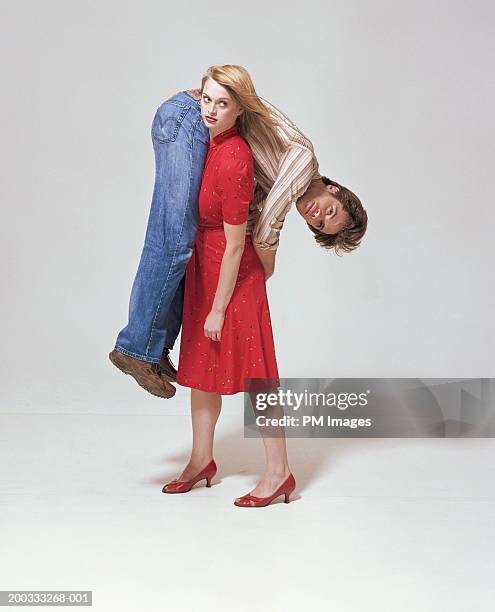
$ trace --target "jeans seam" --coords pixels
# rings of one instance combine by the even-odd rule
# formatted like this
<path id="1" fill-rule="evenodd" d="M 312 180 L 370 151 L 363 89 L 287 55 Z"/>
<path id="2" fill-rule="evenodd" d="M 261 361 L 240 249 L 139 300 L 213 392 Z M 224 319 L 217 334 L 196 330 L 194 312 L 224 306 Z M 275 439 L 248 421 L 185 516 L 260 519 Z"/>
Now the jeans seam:
<path id="1" fill-rule="evenodd" d="M 165 104 L 171 104 L 185 108 L 189 109 L 192 106 L 189 104 L 178 100 L 174 100 L 170 99 L 172 100 L 167 100 L 166 99 Z"/>
<path id="2" fill-rule="evenodd" d="M 196 121 L 193 132 L 192 137 L 192 145 L 190 146 L 193 146 L 197 132 L 199 131 L 197 126 L 201 125 L 202 119 L 201 114 Z M 197 140 L 203 144 L 208 147 L 209 143 L 202 140 L 201 140 L 198 135 Z"/>

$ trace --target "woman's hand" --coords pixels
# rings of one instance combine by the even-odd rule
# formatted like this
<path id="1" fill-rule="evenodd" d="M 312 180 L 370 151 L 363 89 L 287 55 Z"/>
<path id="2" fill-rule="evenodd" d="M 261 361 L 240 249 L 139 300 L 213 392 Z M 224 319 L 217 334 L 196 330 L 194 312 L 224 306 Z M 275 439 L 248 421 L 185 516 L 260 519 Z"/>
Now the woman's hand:
<path id="1" fill-rule="evenodd" d="M 204 332 L 206 337 L 216 341 L 221 341 L 221 331 L 223 327 L 225 316 L 224 311 L 220 311 L 212 309 L 208 315 L 205 321 L 204 328 Z"/>

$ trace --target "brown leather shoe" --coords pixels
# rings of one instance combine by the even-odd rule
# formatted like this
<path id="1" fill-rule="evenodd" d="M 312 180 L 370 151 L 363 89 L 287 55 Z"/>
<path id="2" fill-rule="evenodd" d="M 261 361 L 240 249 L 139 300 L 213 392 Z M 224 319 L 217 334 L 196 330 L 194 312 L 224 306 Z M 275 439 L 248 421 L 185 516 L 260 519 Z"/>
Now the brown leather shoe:
<path id="1" fill-rule="evenodd" d="M 176 388 L 163 378 L 160 365 L 161 364 L 148 362 L 138 359 L 130 357 L 115 349 L 109 353 L 109 358 L 113 365 L 123 372 L 132 376 L 140 386 L 153 395 L 166 399 L 173 397 L 176 392 Z"/>
<path id="2" fill-rule="evenodd" d="M 169 357 L 169 349 L 164 349 L 160 362 L 160 366 L 162 374 L 162 378 L 166 381 L 176 382 L 177 371 Z"/>

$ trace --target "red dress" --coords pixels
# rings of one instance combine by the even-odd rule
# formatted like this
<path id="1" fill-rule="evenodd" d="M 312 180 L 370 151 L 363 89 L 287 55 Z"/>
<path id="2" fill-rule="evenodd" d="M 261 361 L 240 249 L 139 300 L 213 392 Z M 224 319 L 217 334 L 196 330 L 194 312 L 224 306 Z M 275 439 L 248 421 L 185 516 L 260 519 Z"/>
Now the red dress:
<path id="1" fill-rule="evenodd" d="M 207 338 L 204 333 L 204 324 L 212 306 L 217 287 L 221 263 L 226 244 L 223 222 L 231 224 L 241 224 L 247 221 L 254 188 L 253 158 L 249 146 L 239 133 L 237 127 L 233 126 L 210 140 L 199 196 L 199 224 L 193 253 L 186 269 L 185 289 L 179 361 L 177 373 L 177 384 L 223 395 L 233 394 L 253 388 L 245 382 L 245 378 L 270 379 L 274 389 L 279 382 L 263 266 L 253 246 L 251 236 L 246 234 L 245 245 L 234 290 L 226 310 L 220 341 Z"/>

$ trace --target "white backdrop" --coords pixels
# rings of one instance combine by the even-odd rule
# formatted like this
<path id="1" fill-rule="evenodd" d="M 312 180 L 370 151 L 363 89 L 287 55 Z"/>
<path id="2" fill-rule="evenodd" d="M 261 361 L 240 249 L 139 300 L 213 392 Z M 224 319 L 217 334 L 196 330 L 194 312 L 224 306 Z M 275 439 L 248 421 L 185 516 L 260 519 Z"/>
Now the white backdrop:
<path id="1" fill-rule="evenodd" d="M 164 414 L 187 410 L 187 390 L 179 390 L 175 400 L 164 402 L 145 393 L 110 364 L 107 356 L 126 321 L 129 295 L 143 243 L 155 174 L 150 128 L 155 109 L 174 91 L 198 86 L 204 70 L 211 64 L 238 63 L 249 69 L 259 94 L 285 111 L 313 142 L 322 173 L 348 186 L 359 195 L 369 214 L 369 229 L 361 248 L 340 258 L 316 246 L 301 217 L 292 209 L 282 232 L 275 275 L 267 283 L 280 374 L 284 377 L 493 377 L 494 306 L 494 211 L 492 189 L 494 126 L 494 12 L 490 2 L 424 1 L 414 3 L 368 0 L 337 2 L 251 2 L 247 5 L 157 1 L 81 3 L 46 0 L 42 3 L 21 1 L 3 4 L 1 50 L 3 95 L 0 100 L 3 125 L 1 142 L 2 240 L 2 412 L 72 413 L 85 412 Z M 224 404 L 241 404 L 242 393 Z"/>

